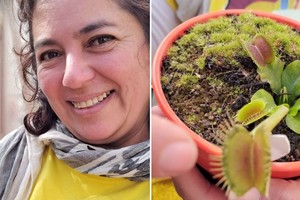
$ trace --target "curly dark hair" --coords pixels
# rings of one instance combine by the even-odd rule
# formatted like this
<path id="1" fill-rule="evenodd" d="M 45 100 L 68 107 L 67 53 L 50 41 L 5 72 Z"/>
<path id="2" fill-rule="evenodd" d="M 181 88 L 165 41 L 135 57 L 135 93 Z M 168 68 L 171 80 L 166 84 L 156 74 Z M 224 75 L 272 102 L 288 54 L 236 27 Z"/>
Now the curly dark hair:
<path id="1" fill-rule="evenodd" d="M 35 111 L 28 113 L 24 118 L 23 122 L 25 127 L 31 134 L 36 135 L 40 135 L 44 133 L 50 129 L 58 119 L 57 115 L 55 113 L 50 106 L 48 101 L 46 97 L 43 93 L 41 89 L 39 89 L 39 84 L 37 78 L 37 68 L 33 43 L 32 28 L 32 19 L 35 6 L 38 0 L 18 0 L 18 17 L 20 22 L 19 31 L 22 38 L 25 42 L 24 46 L 21 49 L 17 54 L 20 58 L 21 65 L 22 77 L 24 84 L 23 93 L 23 97 L 26 102 L 34 102 L 37 107 Z M 149 0 L 110 0 L 117 4 L 123 9 L 127 11 L 133 15 L 138 21 L 141 25 L 143 29 L 145 37 L 149 45 L 150 42 L 150 5 Z M 28 91 L 28 88 L 31 93 L 27 95 Z"/>

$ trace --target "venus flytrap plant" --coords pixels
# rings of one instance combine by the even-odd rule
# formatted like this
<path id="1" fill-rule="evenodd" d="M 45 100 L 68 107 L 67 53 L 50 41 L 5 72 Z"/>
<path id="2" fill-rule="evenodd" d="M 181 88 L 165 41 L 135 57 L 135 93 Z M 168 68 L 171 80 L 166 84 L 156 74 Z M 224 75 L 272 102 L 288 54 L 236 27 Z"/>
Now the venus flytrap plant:
<path id="1" fill-rule="evenodd" d="M 300 60 L 296 60 L 284 67 L 285 63 L 276 57 L 271 45 L 263 35 L 257 35 L 252 42 L 248 42 L 242 41 L 243 47 L 257 66 L 257 72 L 261 80 L 261 81 L 268 82 L 274 94 L 274 97 L 268 92 L 262 89 L 257 91 L 252 97 L 250 102 L 240 109 L 237 114 L 236 120 L 246 125 L 258 120 L 263 117 L 270 114 L 280 105 L 284 105 L 290 109 L 285 119 L 287 126 L 296 133 L 300 134 L 300 64 Z"/>
<path id="2" fill-rule="evenodd" d="M 237 196 L 241 196 L 254 187 L 264 196 L 268 196 L 268 192 L 271 170 L 271 163 L 270 140 L 271 132 L 280 121 L 285 117 L 288 112 L 288 108 L 284 105 L 280 105 L 273 110 L 272 114 L 259 124 L 250 133 L 243 125 L 234 123 L 232 120 L 229 122 L 225 121 L 225 126 L 220 125 L 220 130 L 224 140 L 222 142 L 222 153 L 221 157 L 213 157 L 211 165 L 215 167 L 211 170 L 216 172 L 214 178 L 218 178 L 220 179 L 217 185 L 223 184 L 222 189 L 226 189 L 226 193 L 228 196 L 230 191 L 234 192 Z"/>
<path id="3" fill-rule="evenodd" d="M 223 184 L 222 188 L 226 190 L 227 196 L 231 190 L 237 196 L 242 196 L 252 188 L 256 188 L 262 195 L 268 196 L 268 191 L 271 172 L 271 148 L 270 139 L 272 134 L 272 130 L 285 118 L 288 125 L 292 130 L 298 130 L 300 122 L 300 99 L 296 99 L 300 94 L 300 61 L 295 61 L 284 68 L 285 63 L 276 57 L 272 47 L 262 35 L 257 35 L 251 43 L 247 42 L 243 42 L 243 46 L 257 66 L 257 72 L 262 82 L 268 82 L 273 92 L 277 99 L 273 97 L 270 93 L 263 89 L 258 90 L 251 98 L 251 101 L 239 110 L 234 121 L 226 122 L 225 125 L 220 125 L 220 130 L 222 149 L 222 157 L 214 157 L 212 165 L 216 167 L 212 170 L 218 173 L 213 177 L 220 179 L 218 185 Z M 252 131 L 248 131 L 244 126 L 254 122 L 264 117 L 266 117 L 263 121 L 258 124 Z"/>

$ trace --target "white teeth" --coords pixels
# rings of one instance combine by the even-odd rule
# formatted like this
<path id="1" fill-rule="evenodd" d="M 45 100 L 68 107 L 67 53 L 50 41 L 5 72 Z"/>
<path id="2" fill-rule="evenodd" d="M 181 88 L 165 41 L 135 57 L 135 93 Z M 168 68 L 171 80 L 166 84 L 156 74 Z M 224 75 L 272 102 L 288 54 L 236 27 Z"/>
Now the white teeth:
<path id="1" fill-rule="evenodd" d="M 95 96 L 92 100 L 92 104 L 94 104 L 98 103 L 98 98 L 96 97 Z"/>
<path id="2" fill-rule="evenodd" d="M 84 102 L 80 102 L 79 105 L 80 108 L 86 107 L 86 103 Z"/>
<path id="3" fill-rule="evenodd" d="M 102 101 L 108 96 L 109 96 L 110 92 L 109 90 L 108 92 L 104 93 L 101 95 L 88 100 L 83 102 L 74 102 L 73 100 L 72 104 L 73 104 L 75 108 L 81 109 L 90 107 Z"/>
<path id="4" fill-rule="evenodd" d="M 97 101 L 102 101 L 103 100 L 103 96 L 99 96 L 97 99 L 99 100 Z"/>
<path id="5" fill-rule="evenodd" d="M 86 102 L 87 106 L 88 107 L 94 105 L 92 100 L 91 99 Z"/>

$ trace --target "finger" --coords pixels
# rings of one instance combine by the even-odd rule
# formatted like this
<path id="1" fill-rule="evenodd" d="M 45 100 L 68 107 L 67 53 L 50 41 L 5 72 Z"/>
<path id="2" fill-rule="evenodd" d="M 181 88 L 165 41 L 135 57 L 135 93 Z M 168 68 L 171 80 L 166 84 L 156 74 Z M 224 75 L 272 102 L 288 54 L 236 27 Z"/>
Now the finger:
<path id="1" fill-rule="evenodd" d="M 279 200 L 280 199 L 299 199 L 300 195 L 300 189 L 299 191 L 300 185 L 300 179 L 296 180 L 292 180 L 276 179 L 271 179 L 270 186 L 269 199 Z"/>
<path id="2" fill-rule="evenodd" d="M 260 198 L 261 196 L 259 192 L 256 188 L 251 188 L 247 193 L 240 197 L 237 196 L 231 191 L 229 195 L 228 200 L 263 200 Z"/>
<path id="3" fill-rule="evenodd" d="M 198 156 L 198 152 L 197 148 L 195 144 L 189 136 L 179 127 L 167 119 L 156 114 L 152 114 L 152 173 L 153 177 L 169 177 L 176 176 L 191 169 L 195 164 Z"/>
<path id="4" fill-rule="evenodd" d="M 211 200 L 224 200 L 226 199 L 225 194 L 221 189 L 214 185 L 208 182 L 202 175 L 196 167 L 195 166 L 192 170 L 173 178 L 173 181 L 177 191 L 180 196 L 185 200 L 196 200 L 200 199 Z"/>
<path id="5" fill-rule="evenodd" d="M 163 117 L 165 117 L 163 113 L 159 107 L 160 106 L 153 106 L 152 109 L 152 114 Z"/>
<path id="6" fill-rule="evenodd" d="M 229 197 L 230 200 L 255 200 L 257 199 L 262 200 L 266 200 L 270 199 L 274 200 L 289 199 L 287 200 L 297 199 L 300 195 L 300 190 L 299 192 L 300 184 L 300 180 L 296 181 L 289 181 L 282 179 L 271 179 L 270 186 L 269 197 L 266 197 L 260 196 L 257 190 L 250 191 L 242 197 L 236 198 L 232 193 Z M 258 195 L 259 196 L 261 197 L 259 199 Z"/>

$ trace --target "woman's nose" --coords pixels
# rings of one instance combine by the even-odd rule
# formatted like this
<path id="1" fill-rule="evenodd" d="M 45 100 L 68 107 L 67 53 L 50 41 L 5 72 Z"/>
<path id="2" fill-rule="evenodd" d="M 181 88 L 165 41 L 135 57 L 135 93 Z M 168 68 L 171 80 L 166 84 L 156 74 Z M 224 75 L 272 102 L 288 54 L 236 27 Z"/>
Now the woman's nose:
<path id="1" fill-rule="evenodd" d="M 84 87 L 85 84 L 94 78 L 95 74 L 93 69 L 86 58 L 85 60 L 81 54 L 67 54 L 64 74 L 62 82 L 63 86 L 66 87 L 74 89 L 78 89 L 79 88 Z"/>

